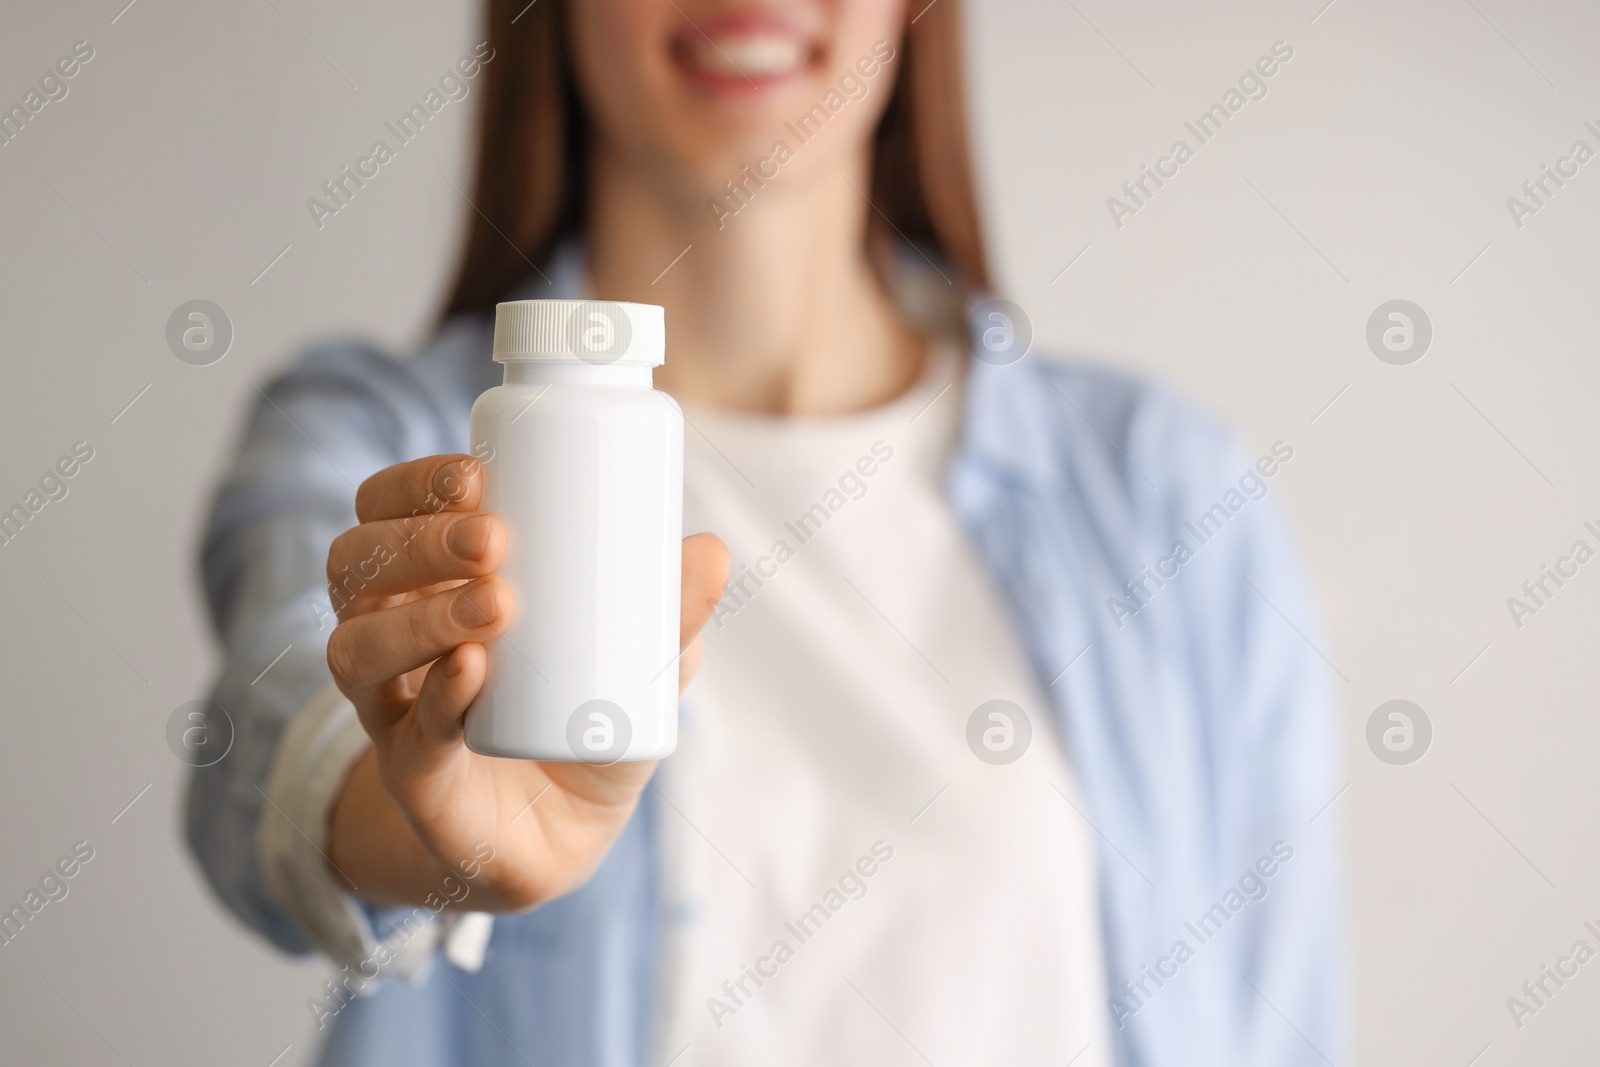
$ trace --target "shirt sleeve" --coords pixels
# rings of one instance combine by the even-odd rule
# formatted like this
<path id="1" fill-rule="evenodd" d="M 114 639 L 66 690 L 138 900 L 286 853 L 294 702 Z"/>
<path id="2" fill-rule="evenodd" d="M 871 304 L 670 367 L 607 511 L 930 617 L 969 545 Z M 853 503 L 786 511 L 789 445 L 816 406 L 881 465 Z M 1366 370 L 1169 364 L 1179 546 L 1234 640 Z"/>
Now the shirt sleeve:
<path id="1" fill-rule="evenodd" d="M 407 366 L 366 345 L 346 341 L 317 348 L 259 393 L 238 449 L 216 495 L 201 552 L 206 599 L 224 660 L 207 705 L 207 736 L 228 740 L 223 757 L 192 772 L 185 824 L 190 848 L 220 900 L 246 924 L 289 953 L 323 952 L 340 965 L 360 965 L 384 946 L 385 972 L 419 976 L 442 937 L 453 962 L 481 963 L 487 920 L 450 914 L 436 924 L 427 909 L 379 907 L 361 902 L 325 858 L 328 815 L 350 768 L 369 743 L 351 705 L 337 692 L 326 664 L 326 642 L 336 620 L 326 594 L 326 554 L 333 538 L 356 522 L 353 496 L 362 480 L 393 463 L 456 449 L 457 441 L 425 389 Z"/>
<path id="2" fill-rule="evenodd" d="M 1197 418 L 1173 415 L 1169 472 L 1174 476 L 1172 540 L 1192 547 L 1193 559 L 1178 566 L 1176 609 L 1190 658 L 1205 722 L 1203 759 L 1214 775 L 1216 880 L 1195 914 L 1215 900 L 1248 896 L 1227 939 L 1219 939 L 1216 977 L 1240 983 L 1233 1047 L 1236 1063 L 1321 1065 L 1345 1062 L 1345 931 L 1340 804 L 1345 778 L 1333 687 L 1341 678 L 1283 502 L 1299 470 L 1298 440 L 1280 439 L 1249 450 Z"/>
<path id="3" fill-rule="evenodd" d="M 259 858 L 267 892 L 318 950 L 342 968 L 361 976 L 379 970 L 414 982 L 424 977 L 435 947 L 442 947 L 447 957 L 460 968 L 474 972 L 482 968 L 493 917 L 485 913 L 446 913 L 425 927 L 397 929 L 380 942 L 369 917 L 327 855 L 326 839 L 331 811 L 351 767 L 371 744 L 351 703 L 331 684 L 291 721 L 270 765 L 258 838 Z"/>

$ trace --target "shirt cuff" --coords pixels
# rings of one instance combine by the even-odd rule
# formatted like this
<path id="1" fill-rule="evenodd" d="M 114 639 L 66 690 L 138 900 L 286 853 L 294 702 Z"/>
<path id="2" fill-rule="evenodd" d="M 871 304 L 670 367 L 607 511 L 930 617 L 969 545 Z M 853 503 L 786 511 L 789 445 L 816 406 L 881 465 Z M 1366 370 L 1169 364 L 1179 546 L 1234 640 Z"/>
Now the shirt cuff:
<path id="1" fill-rule="evenodd" d="M 327 832 L 332 808 L 350 771 L 370 743 L 352 704 L 331 684 L 298 713 L 285 732 L 268 774 L 257 844 L 266 890 L 319 950 L 356 979 L 356 992 L 370 992 L 379 973 L 399 976 L 414 984 L 423 980 L 437 948 L 458 968 L 475 972 L 482 968 L 492 930 L 492 916 L 486 913 L 447 913 L 426 922 L 402 921 L 383 939 L 376 935 L 372 919 L 326 856 Z M 395 909 L 424 914 L 426 909 Z"/>

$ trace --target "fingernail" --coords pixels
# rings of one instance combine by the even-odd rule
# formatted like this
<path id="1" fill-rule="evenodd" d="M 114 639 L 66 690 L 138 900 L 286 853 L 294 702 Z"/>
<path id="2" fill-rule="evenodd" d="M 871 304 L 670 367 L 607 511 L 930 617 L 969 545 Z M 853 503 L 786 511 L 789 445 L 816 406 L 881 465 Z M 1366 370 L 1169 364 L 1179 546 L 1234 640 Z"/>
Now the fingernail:
<path id="1" fill-rule="evenodd" d="M 465 498 L 470 483 L 477 474 L 477 465 L 473 460 L 451 462 L 438 470 L 433 479 L 433 487 L 435 494 L 450 502 L 458 502 Z"/>
<path id="2" fill-rule="evenodd" d="M 482 582 L 466 586 L 459 592 L 451 609 L 453 619 L 464 628 L 475 629 L 492 623 L 498 614 L 494 587 Z"/>
<path id="3" fill-rule="evenodd" d="M 461 559 L 473 561 L 481 560 L 487 552 L 490 530 L 490 517 L 486 515 L 476 515 L 455 522 L 446 534 L 446 542 L 451 551 Z"/>

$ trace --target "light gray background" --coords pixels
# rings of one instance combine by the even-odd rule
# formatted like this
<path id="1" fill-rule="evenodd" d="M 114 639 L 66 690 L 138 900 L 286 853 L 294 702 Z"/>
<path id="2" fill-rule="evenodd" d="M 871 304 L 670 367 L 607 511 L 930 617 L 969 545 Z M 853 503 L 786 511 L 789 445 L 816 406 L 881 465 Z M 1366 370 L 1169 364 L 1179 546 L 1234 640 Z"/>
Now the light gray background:
<path id="1" fill-rule="evenodd" d="M 1504 602 L 1600 518 L 1593 350 L 1600 160 L 1517 230 L 1504 200 L 1598 124 L 1600 15 L 1592 4 L 1449 0 L 1130 5 L 1007 1 L 969 6 L 978 154 L 994 246 L 1006 292 L 1030 312 L 1044 349 L 1083 352 L 1168 379 L 1235 424 L 1258 451 L 1282 437 L 1296 453 L 1273 484 L 1296 520 L 1330 620 L 1322 651 L 1340 672 L 1351 785 L 1335 802 L 1349 827 L 1355 1061 L 1376 1064 L 1549 1064 L 1595 1049 L 1600 962 L 1590 964 L 1519 1032 L 1504 1002 L 1598 920 L 1593 650 L 1600 562 L 1591 563 L 1519 631 Z M 10 907 L 75 840 L 89 839 L 97 856 L 0 957 L 0 1061 L 242 1064 L 304 1063 L 315 1043 L 306 1001 L 325 974 L 319 965 L 282 959 L 228 918 L 207 893 L 179 838 L 183 768 L 162 740 L 168 713 L 204 692 L 214 667 L 193 564 L 202 509 L 254 389 L 307 338 L 349 328 L 401 345 L 421 337 L 457 251 L 472 105 L 453 104 L 319 233 L 304 202 L 478 39 L 474 14 L 433 5 L 254 0 L 225 4 L 38 3 L 8 6 L 0 39 L 0 103 L 10 104 L 80 38 L 97 56 L 1 155 L 0 506 L 9 507 L 78 438 L 92 442 L 96 459 L 1 554 L 0 906 Z M 1296 53 L 1256 100 L 1119 231 L 1104 203 L 1279 38 Z M 221 303 L 237 329 L 232 353 L 208 369 L 180 364 L 163 342 L 168 313 L 196 296 Z M 1433 750 L 1411 767 L 1383 765 L 1364 746 L 1366 716 L 1396 696 L 1418 702 L 1434 721 Z M 1379 363 L 1363 341 L 1369 312 L 1400 296 L 1426 308 L 1436 333 L 1425 359 L 1407 368 Z"/>

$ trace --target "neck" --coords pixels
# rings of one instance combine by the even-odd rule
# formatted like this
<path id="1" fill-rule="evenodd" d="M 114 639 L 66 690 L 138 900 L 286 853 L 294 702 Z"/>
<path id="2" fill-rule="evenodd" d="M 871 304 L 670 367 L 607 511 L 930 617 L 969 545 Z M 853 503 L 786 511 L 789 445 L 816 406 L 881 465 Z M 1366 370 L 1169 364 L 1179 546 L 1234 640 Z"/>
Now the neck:
<path id="1" fill-rule="evenodd" d="M 590 292 L 602 298 L 659 304 L 667 308 L 668 358 L 655 383 L 684 402 L 792 416 L 837 414 L 882 404 L 905 390 L 918 373 L 924 345 L 897 314 L 864 252 L 869 205 L 858 190 L 867 190 L 865 158 L 854 159 L 846 172 L 781 176 L 756 193 L 747 206 L 718 223 L 698 192 L 685 193 L 601 147 L 596 149 L 591 174 L 586 256 Z"/>

